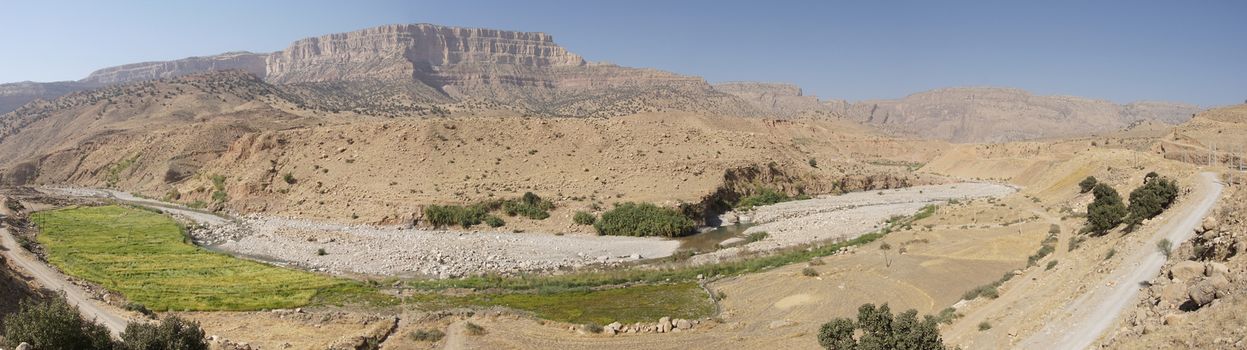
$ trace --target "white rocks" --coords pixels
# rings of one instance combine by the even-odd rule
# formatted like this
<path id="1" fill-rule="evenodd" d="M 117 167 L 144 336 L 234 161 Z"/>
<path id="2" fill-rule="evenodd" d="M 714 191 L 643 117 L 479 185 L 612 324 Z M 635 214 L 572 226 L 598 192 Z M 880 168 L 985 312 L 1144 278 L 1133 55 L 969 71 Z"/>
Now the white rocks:
<path id="1" fill-rule="evenodd" d="M 23 342 L 13 349 L 18 350 L 31 350 L 34 348 L 30 344 Z"/>
<path id="2" fill-rule="evenodd" d="M 672 329 L 671 319 L 668 317 L 663 317 L 659 319 L 657 327 L 658 327 L 658 333 L 669 333 Z"/>

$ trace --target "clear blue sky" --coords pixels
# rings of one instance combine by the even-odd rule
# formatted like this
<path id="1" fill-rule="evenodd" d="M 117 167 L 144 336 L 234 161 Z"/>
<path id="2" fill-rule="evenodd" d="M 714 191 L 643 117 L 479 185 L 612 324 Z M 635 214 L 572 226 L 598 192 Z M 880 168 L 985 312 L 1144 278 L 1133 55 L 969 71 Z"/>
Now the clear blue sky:
<path id="1" fill-rule="evenodd" d="M 853 100 L 900 97 L 914 92 L 948 86 L 1011 86 L 1043 94 L 1076 95 L 1117 101 L 1156 100 L 1183 101 L 1207 106 L 1240 103 L 1247 99 L 1247 1 L 775 1 L 392 1 L 130 1 L 5 1 L 0 4 L 0 82 L 80 79 L 95 68 L 149 60 L 162 60 L 240 50 L 263 52 L 278 50 L 299 38 L 394 23 L 429 23 L 552 33 L 557 42 L 591 60 L 699 75 L 711 81 L 746 80 L 788 82 L 803 86 L 807 94 Z"/>

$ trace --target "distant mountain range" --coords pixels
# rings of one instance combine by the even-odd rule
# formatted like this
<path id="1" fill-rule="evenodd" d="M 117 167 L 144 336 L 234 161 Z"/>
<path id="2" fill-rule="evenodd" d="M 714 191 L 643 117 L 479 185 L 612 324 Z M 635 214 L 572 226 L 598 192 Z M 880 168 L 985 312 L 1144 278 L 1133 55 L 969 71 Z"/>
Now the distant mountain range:
<path id="1" fill-rule="evenodd" d="M 964 142 L 996 142 L 1048 137 L 1077 136 L 1120 129 L 1143 119 L 1173 124 L 1188 120 L 1200 107 L 1181 103 L 1141 102 L 1119 105 L 1106 101 L 1064 96 L 1037 96 L 1018 89 L 994 88 L 950 88 L 918 93 L 901 99 L 851 102 L 804 96 L 799 87 L 787 84 L 740 82 L 712 84 L 701 78 L 657 70 L 589 62 L 555 43 L 549 34 L 420 24 L 384 26 L 297 40 L 284 50 L 271 53 L 235 52 L 170 61 L 137 63 L 101 69 L 78 81 L 0 84 L 0 113 L 12 112 L 34 100 L 51 100 L 74 92 L 213 71 L 238 70 L 254 75 L 308 107 L 332 112 L 349 111 L 361 114 L 392 117 L 427 115 L 434 112 L 506 109 L 537 115 L 607 117 L 655 111 L 685 111 L 697 113 L 776 118 L 813 117 L 848 119 L 900 135 Z"/>

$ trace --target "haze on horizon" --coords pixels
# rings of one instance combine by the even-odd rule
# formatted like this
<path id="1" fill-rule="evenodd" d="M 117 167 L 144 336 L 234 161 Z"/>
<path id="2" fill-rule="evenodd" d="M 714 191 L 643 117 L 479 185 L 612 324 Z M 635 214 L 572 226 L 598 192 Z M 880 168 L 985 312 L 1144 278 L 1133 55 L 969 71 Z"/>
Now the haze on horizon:
<path id="1" fill-rule="evenodd" d="M 821 98 L 857 100 L 900 97 L 929 89 L 958 86 L 998 86 L 1022 88 L 1038 94 L 1071 95 L 1125 102 L 1140 100 L 1180 101 L 1208 106 L 1242 103 L 1247 95 L 1247 45 L 1242 44 L 1247 24 L 1238 17 L 1247 12 L 1247 3 L 1234 1 L 1186 2 L 1147 1 L 1010 3 L 980 2 L 805 3 L 685 2 L 675 4 L 653 1 L 609 3 L 470 1 L 376 1 L 360 4 L 325 1 L 280 1 L 259 3 L 231 0 L 206 5 L 197 3 L 132 2 L 121 4 L 69 1 L 7 4 L 0 14 L 0 42 L 6 55 L 0 58 L 0 82 L 76 80 L 99 68 L 143 61 L 164 60 L 242 50 L 265 52 L 278 50 L 300 38 L 396 23 L 422 23 L 551 33 L 557 43 L 592 60 L 701 76 L 713 82 L 742 80 L 792 83 Z"/>

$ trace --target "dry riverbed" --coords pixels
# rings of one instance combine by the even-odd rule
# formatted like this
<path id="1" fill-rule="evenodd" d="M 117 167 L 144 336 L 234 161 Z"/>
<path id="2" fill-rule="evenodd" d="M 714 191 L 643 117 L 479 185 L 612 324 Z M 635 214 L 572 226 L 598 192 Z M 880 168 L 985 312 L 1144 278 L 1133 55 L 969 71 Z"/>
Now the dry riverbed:
<path id="1" fill-rule="evenodd" d="M 478 231 L 464 232 L 338 224 L 301 219 L 254 215 L 232 220 L 166 203 L 133 197 L 117 191 L 61 188 L 47 191 L 63 195 L 108 197 L 163 210 L 204 225 L 190 233 L 197 244 L 216 250 L 270 262 L 330 273 L 444 278 L 486 273 L 508 273 L 565 270 L 592 264 L 608 264 L 671 256 L 681 244 L 675 239 Z M 829 240 L 849 239 L 874 230 L 891 216 L 912 214 L 924 206 L 958 198 L 999 197 L 1016 191 L 1010 186 L 982 183 L 959 183 L 829 196 L 765 206 L 734 215 L 754 224 L 746 233 L 767 231 L 767 239 L 695 256 L 694 263 L 707 263 L 737 256 L 743 251 L 764 251 Z"/>

